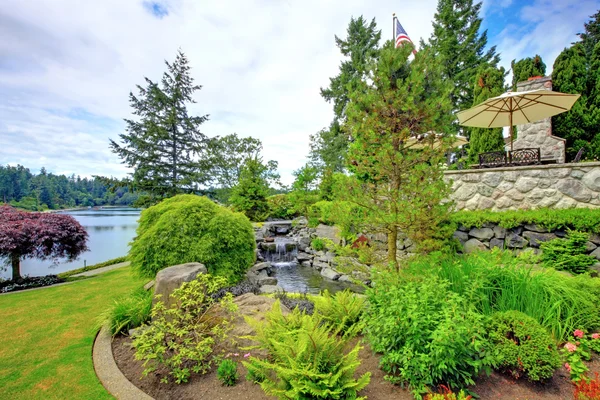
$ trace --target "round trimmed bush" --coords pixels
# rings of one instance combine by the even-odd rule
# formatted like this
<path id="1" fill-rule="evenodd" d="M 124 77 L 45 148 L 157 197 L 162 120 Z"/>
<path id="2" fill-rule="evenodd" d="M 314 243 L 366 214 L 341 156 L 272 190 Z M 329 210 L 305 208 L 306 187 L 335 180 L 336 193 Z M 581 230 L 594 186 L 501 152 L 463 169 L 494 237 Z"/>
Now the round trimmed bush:
<path id="1" fill-rule="evenodd" d="M 506 311 L 492 314 L 488 331 L 499 367 L 517 378 L 524 376 L 533 381 L 551 378 L 554 372 L 561 364 L 560 357 L 555 343 L 549 332 L 530 316 L 518 311 Z"/>
<path id="2" fill-rule="evenodd" d="M 226 277 L 231 284 L 239 281 L 254 261 L 255 239 L 251 223 L 243 214 L 233 212 L 216 204 L 204 197 L 193 195 L 177 195 L 143 211 L 140 218 L 136 236 L 132 243 L 129 256 L 133 270 L 139 275 L 153 278 L 158 271 L 167 267 L 188 262 L 202 262 L 211 274 Z"/>

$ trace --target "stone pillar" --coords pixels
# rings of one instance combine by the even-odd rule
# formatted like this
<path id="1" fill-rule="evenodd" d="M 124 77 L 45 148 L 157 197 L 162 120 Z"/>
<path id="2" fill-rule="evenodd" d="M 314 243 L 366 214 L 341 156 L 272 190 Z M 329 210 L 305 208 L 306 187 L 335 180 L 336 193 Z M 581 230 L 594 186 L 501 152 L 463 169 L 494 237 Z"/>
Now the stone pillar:
<path id="1" fill-rule="evenodd" d="M 551 117 L 545 119 L 527 124 L 517 126 L 517 138 L 513 144 L 513 149 L 532 148 L 540 147 L 541 157 L 544 158 L 557 159 L 559 163 L 565 163 L 565 139 L 560 138 L 552 135 Z M 552 84 L 551 77 L 548 76 L 517 83 L 517 92 L 543 89 L 548 90 L 552 90 Z"/>

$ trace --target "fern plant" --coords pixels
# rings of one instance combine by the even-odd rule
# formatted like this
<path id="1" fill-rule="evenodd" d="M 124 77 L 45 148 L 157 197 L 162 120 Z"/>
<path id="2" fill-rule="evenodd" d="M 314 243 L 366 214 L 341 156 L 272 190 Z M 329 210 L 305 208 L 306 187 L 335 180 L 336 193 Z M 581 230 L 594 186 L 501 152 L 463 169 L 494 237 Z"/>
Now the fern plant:
<path id="1" fill-rule="evenodd" d="M 365 298 L 358 296 L 347 289 L 339 292 L 332 296 L 326 289 L 321 296 L 314 297 L 315 307 L 315 311 L 321 315 L 325 324 L 329 326 L 332 331 L 348 337 L 353 337 L 360 333 L 365 326 L 361 319 L 366 303 Z"/>
<path id="2" fill-rule="evenodd" d="M 296 308 L 290 315 L 282 315 L 279 300 L 266 315 L 265 321 L 247 319 L 249 324 L 255 329 L 256 334 L 250 338 L 258 343 L 257 347 L 269 351 L 269 359 L 250 358 L 249 362 L 243 363 L 252 375 L 263 375 L 264 379 L 260 384 L 265 393 L 283 399 L 357 399 L 357 393 L 370 382 L 370 372 L 366 373 L 357 379 L 354 378 L 355 370 L 361 364 L 357 354 L 361 348 L 359 343 L 348 352 L 346 348 L 348 343 L 346 339 L 336 336 L 324 322 L 323 318 L 320 314 L 306 315 Z"/>
<path id="3" fill-rule="evenodd" d="M 586 254 L 586 244 L 588 240 L 588 234 L 581 232 L 573 231 L 569 231 L 566 239 L 555 239 L 541 244 L 542 253 L 541 260 L 544 266 L 560 270 L 565 270 L 575 274 L 579 274 L 587 272 L 590 266 L 596 263 L 595 257 Z"/>

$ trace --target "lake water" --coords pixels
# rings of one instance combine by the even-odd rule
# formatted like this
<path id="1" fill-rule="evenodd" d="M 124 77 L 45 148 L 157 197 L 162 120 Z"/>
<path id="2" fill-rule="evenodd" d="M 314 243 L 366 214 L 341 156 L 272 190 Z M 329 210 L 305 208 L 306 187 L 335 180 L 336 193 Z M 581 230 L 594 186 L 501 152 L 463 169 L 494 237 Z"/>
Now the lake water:
<path id="1" fill-rule="evenodd" d="M 129 243 L 134 238 L 141 210 L 130 208 L 107 208 L 105 209 L 90 209 L 65 212 L 63 213 L 73 216 L 87 231 L 89 235 L 88 243 L 89 251 L 82 254 L 75 262 L 62 262 L 52 266 L 52 261 L 43 261 L 35 259 L 26 259 L 21 261 L 21 275 L 40 276 L 58 273 L 78 268 L 83 267 L 84 261 L 89 265 L 95 264 L 126 255 L 129 249 Z M 10 267 L 0 271 L 0 277 L 4 279 L 11 279 Z"/>

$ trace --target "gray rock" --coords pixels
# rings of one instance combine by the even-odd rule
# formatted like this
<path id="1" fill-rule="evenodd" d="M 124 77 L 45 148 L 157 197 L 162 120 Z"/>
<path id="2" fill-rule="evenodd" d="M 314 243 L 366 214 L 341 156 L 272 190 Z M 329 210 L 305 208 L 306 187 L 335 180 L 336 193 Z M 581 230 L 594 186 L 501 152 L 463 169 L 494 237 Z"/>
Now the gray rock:
<path id="1" fill-rule="evenodd" d="M 540 247 L 540 243 L 549 241 L 557 238 L 557 236 L 552 233 L 542 233 L 530 231 L 526 231 L 521 235 L 528 240 L 530 246 L 536 248 Z"/>
<path id="2" fill-rule="evenodd" d="M 316 261 L 314 261 L 312 265 L 313 267 L 319 271 L 323 270 L 324 269 L 329 267 L 329 264 Z"/>
<path id="3" fill-rule="evenodd" d="M 207 273 L 206 267 L 200 263 L 186 263 L 183 264 L 172 266 L 159 271 L 155 279 L 154 304 L 157 300 L 157 295 L 161 295 L 160 299 L 168 309 L 171 305 L 171 295 L 173 291 L 181 286 L 185 282 L 193 281 L 198 275 Z"/>
<path id="4" fill-rule="evenodd" d="M 326 278 L 332 280 L 336 280 L 342 275 L 330 268 L 326 267 L 321 270 L 321 275 Z"/>
<path id="5" fill-rule="evenodd" d="M 559 181 L 556 186 L 559 191 L 564 194 L 578 201 L 583 202 L 589 202 L 592 196 L 590 190 L 585 187 L 579 180 L 569 178 Z"/>
<path id="6" fill-rule="evenodd" d="M 504 239 L 506 235 L 506 229 L 502 227 L 498 226 L 494 226 L 493 230 L 494 232 L 494 237 L 500 239 Z"/>
<path id="7" fill-rule="evenodd" d="M 311 242 L 311 239 L 308 237 L 300 237 L 297 241 L 298 250 L 302 251 L 306 251 L 310 246 Z"/>
<path id="8" fill-rule="evenodd" d="M 351 275 L 356 279 L 364 282 L 365 281 L 370 279 L 370 277 L 368 273 L 360 271 L 352 271 Z"/>
<path id="9" fill-rule="evenodd" d="M 524 227 L 525 230 L 536 232 L 545 233 L 550 231 L 548 229 L 543 227 L 536 224 L 525 224 Z"/>
<path id="10" fill-rule="evenodd" d="M 305 267 L 312 267 L 312 262 L 310 261 L 302 261 L 300 264 Z"/>
<path id="11" fill-rule="evenodd" d="M 585 174 L 581 180 L 585 186 L 586 186 L 590 189 L 596 192 L 600 192 L 600 169 L 596 168 L 592 169 L 592 170 Z"/>
<path id="12" fill-rule="evenodd" d="M 474 228 L 469 231 L 469 236 L 471 236 L 481 240 L 486 240 L 491 239 L 494 235 L 494 233 L 492 229 L 488 228 Z"/>
<path id="13" fill-rule="evenodd" d="M 298 262 L 300 262 L 310 260 L 312 259 L 312 256 L 304 252 L 298 252 L 297 257 L 296 257 Z"/>
<path id="14" fill-rule="evenodd" d="M 338 281 L 343 282 L 349 283 L 353 282 L 353 280 L 350 276 L 346 275 L 341 275 L 338 279 Z"/>
<path id="15" fill-rule="evenodd" d="M 454 193 L 453 197 L 457 200 L 461 201 L 465 201 L 470 199 L 477 193 L 477 189 L 476 185 L 464 185 L 460 187 L 454 192 Z"/>
<path id="16" fill-rule="evenodd" d="M 277 247 L 276 243 L 272 242 L 264 242 L 260 243 L 260 248 L 265 251 L 271 252 L 275 252 L 277 251 Z"/>
<path id="17" fill-rule="evenodd" d="M 466 242 L 469 238 L 469 236 L 467 233 L 460 231 L 456 231 L 453 233 L 453 237 L 457 239 L 462 243 Z"/>
<path id="18" fill-rule="evenodd" d="M 506 237 L 505 239 L 505 243 L 506 247 L 511 248 L 523 248 L 527 246 L 528 242 L 528 241 L 514 232 L 509 232 Z"/>
<path id="19" fill-rule="evenodd" d="M 509 229 L 511 234 L 512 233 L 519 235 L 523 232 L 523 228 L 520 226 Z"/>
<path id="20" fill-rule="evenodd" d="M 476 251 L 485 250 L 486 250 L 486 248 L 484 244 L 480 241 L 476 239 L 470 239 L 464 243 L 464 252 L 467 253 L 471 253 Z"/>
<path id="21" fill-rule="evenodd" d="M 537 180 L 532 178 L 524 177 L 522 177 L 517 180 L 515 184 L 515 188 L 521 193 L 525 193 L 530 191 L 537 186 Z"/>
<path id="22" fill-rule="evenodd" d="M 463 225 L 459 225 L 458 228 L 458 230 L 463 232 L 467 232 L 471 229 L 470 228 Z"/>
<path id="23" fill-rule="evenodd" d="M 600 262 L 596 263 L 590 267 L 591 276 L 593 277 L 597 277 L 600 276 Z"/>
<path id="24" fill-rule="evenodd" d="M 249 273 L 259 274 L 262 270 L 268 272 L 271 268 L 271 264 L 268 262 L 259 262 L 261 263 L 257 263 L 248 270 Z"/>
<path id="25" fill-rule="evenodd" d="M 316 236 L 318 237 L 330 239 L 334 244 L 339 244 L 341 236 L 338 228 L 334 226 L 330 226 L 319 224 L 316 229 Z"/>
<path id="26" fill-rule="evenodd" d="M 589 241 L 597 245 L 600 245 L 600 235 L 599 235 L 595 233 L 589 235 Z"/>
<path id="27" fill-rule="evenodd" d="M 504 242 L 503 238 L 492 238 L 489 243 L 489 245 L 490 249 L 497 248 L 504 250 Z"/>
<path id="28" fill-rule="evenodd" d="M 587 242 L 586 243 L 586 252 L 589 252 L 587 253 L 594 251 L 594 250 L 599 247 L 595 244 L 589 241 Z"/>
<path id="29" fill-rule="evenodd" d="M 269 294 L 273 293 L 282 292 L 283 290 L 283 288 L 278 285 L 266 285 L 260 287 L 260 292 L 264 294 Z"/>
<path id="30" fill-rule="evenodd" d="M 306 219 L 307 218 L 302 216 L 295 218 L 292 222 L 292 226 L 296 228 L 301 228 L 299 229 L 306 227 L 308 224 L 308 220 Z"/>
<path id="31" fill-rule="evenodd" d="M 596 259 L 600 260 L 600 247 L 599 247 L 593 251 L 590 255 L 595 257 Z"/>
<path id="32" fill-rule="evenodd" d="M 265 276 L 260 276 L 257 282 L 260 286 L 268 286 L 277 285 L 278 281 L 275 277 Z"/>
<path id="33" fill-rule="evenodd" d="M 487 185 L 495 188 L 496 187 L 501 183 L 504 178 L 502 173 L 488 172 L 483 174 L 482 181 L 484 183 Z"/>

